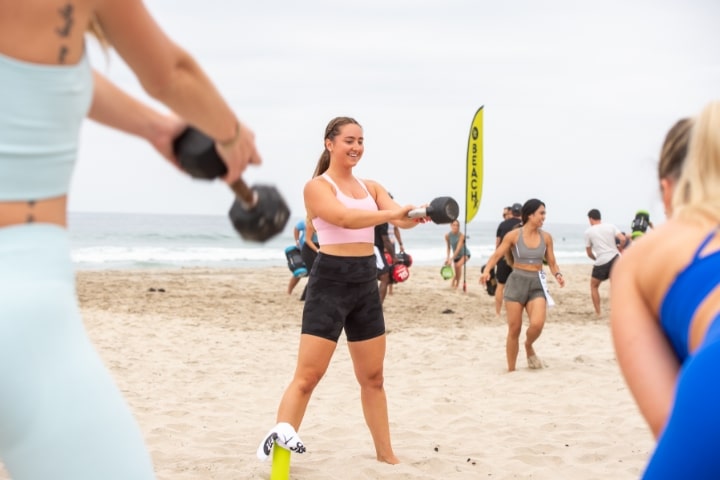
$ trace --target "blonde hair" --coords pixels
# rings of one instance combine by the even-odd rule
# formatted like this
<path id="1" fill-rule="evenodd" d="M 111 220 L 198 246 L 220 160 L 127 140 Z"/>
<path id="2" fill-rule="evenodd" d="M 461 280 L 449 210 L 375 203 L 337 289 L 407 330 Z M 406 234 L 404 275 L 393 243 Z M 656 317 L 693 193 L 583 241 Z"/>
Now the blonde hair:
<path id="1" fill-rule="evenodd" d="M 672 206 L 677 216 L 701 216 L 720 221 L 720 101 L 712 101 L 704 108 L 696 119 L 692 130 L 688 152 L 683 169 L 675 189 L 672 200 Z"/>

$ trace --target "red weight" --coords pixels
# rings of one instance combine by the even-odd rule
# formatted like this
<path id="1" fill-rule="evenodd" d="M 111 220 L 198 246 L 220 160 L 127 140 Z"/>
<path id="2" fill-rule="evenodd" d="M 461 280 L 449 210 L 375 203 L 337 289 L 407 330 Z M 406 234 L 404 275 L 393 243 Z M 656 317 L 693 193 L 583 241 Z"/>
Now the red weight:
<path id="1" fill-rule="evenodd" d="M 391 274 L 393 279 L 396 283 L 400 283 L 405 281 L 409 278 L 410 274 L 409 269 L 405 265 L 401 264 L 397 264 L 392 267 Z"/>

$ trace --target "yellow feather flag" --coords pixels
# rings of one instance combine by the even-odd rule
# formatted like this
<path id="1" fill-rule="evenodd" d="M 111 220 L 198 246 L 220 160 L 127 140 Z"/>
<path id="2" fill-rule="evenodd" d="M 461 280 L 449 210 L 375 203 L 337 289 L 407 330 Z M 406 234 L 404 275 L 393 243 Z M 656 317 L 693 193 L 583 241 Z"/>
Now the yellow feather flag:
<path id="1" fill-rule="evenodd" d="M 479 209 L 482 194 L 483 174 L 483 110 L 484 106 L 481 106 L 474 115 L 471 125 L 468 141 L 466 172 L 466 199 L 465 210 L 466 214 L 465 223 L 469 223 L 474 217 Z"/>

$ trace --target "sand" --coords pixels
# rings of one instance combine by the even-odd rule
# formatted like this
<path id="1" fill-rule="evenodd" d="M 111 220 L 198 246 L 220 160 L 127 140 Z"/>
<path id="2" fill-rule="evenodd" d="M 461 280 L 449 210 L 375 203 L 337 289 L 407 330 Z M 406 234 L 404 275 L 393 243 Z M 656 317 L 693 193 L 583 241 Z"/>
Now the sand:
<path id="1" fill-rule="evenodd" d="M 439 268 L 414 266 L 409 281 L 395 286 L 385 305 L 388 340 L 385 377 L 394 450 L 403 463 L 395 466 L 377 463 L 360 407 L 359 392 L 344 338 L 339 343 L 328 372 L 313 395 L 300 432 L 308 452 L 291 458 L 291 480 L 360 479 L 636 479 L 640 474 L 655 443 L 621 377 L 612 348 L 608 323 L 608 282 L 601 285 L 604 314 L 596 318 L 590 301 L 589 284 L 590 265 L 561 266 L 568 284 L 562 290 L 551 280 L 551 290 L 557 305 L 549 311 L 545 329 L 535 348 L 547 368 L 530 371 L 521 349 L 517 372 L 506 373 L 504 317 L 495 316 L 494 301 L 478 283 L 479 265 L 467 267 L 467 292 L 453 290 L 440 276 Z M 298 300 L 306 279 L 289 296 L 286 292 L 290 271 L 276 267 L 267 269 L 78 272 L 78 293 L 87 330 L 129 403 L 145 435 L 159 479 L 269 479 L 271 464 L 255 458 L 256 446 L 274 422 L 278 402 L 294 370 L 303 302 Z M 0 465 L 0 479 L 8 479 Z"/>

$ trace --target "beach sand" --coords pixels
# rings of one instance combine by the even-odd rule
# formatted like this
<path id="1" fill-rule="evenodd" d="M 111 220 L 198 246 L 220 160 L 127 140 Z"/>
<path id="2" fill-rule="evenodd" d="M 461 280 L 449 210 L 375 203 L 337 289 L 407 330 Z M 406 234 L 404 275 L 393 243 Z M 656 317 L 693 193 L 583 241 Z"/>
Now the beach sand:
<path id="1" fill-rule="evenodd" d="M 516 373 L 506 373 L 504 317 L 496 317 L 493 300 L 478 283 L 480 265 L 468 265 L 466 292 L 452 290 L 435 267 L 412 267 L 410 280 L 397 286 L 384 303 L 389 342 L 384 372 L 394 447 L 402 465 L 378 464 L 364 419 L 345 339 L 341 339 L 328 371 L 313 395 L 300 434 L 309 451 L 292 457 L 290 478 L 299 480 L 362 479 L 633 479 L 639 476 L 655 444 L 622 379 L 613 353 L 608 322 L 608 282 L 601 285 L 604 314 L 596 319 L 590 299 L 589 284 L 590 265 L 561 266 L 568 284 L 562 289 L 550 282 L 556 306 L 549 310 L 545 330 L 535 346 L 547 369 L 528 370 L 522 345 Z M 298 300 L 306 279 L 288 296 L 286 290 L 290 274 L 287 268 L 274 267 L 266 269 L 78 272 L 78 293 L 87 330 L 130 405 L 144 433 L 159 479 L 269 479 L 271 463 L 257 460 L 255 450 L 268 429 L 274 425 L 277 404 L 294 370 L 303 302 Z"/>

